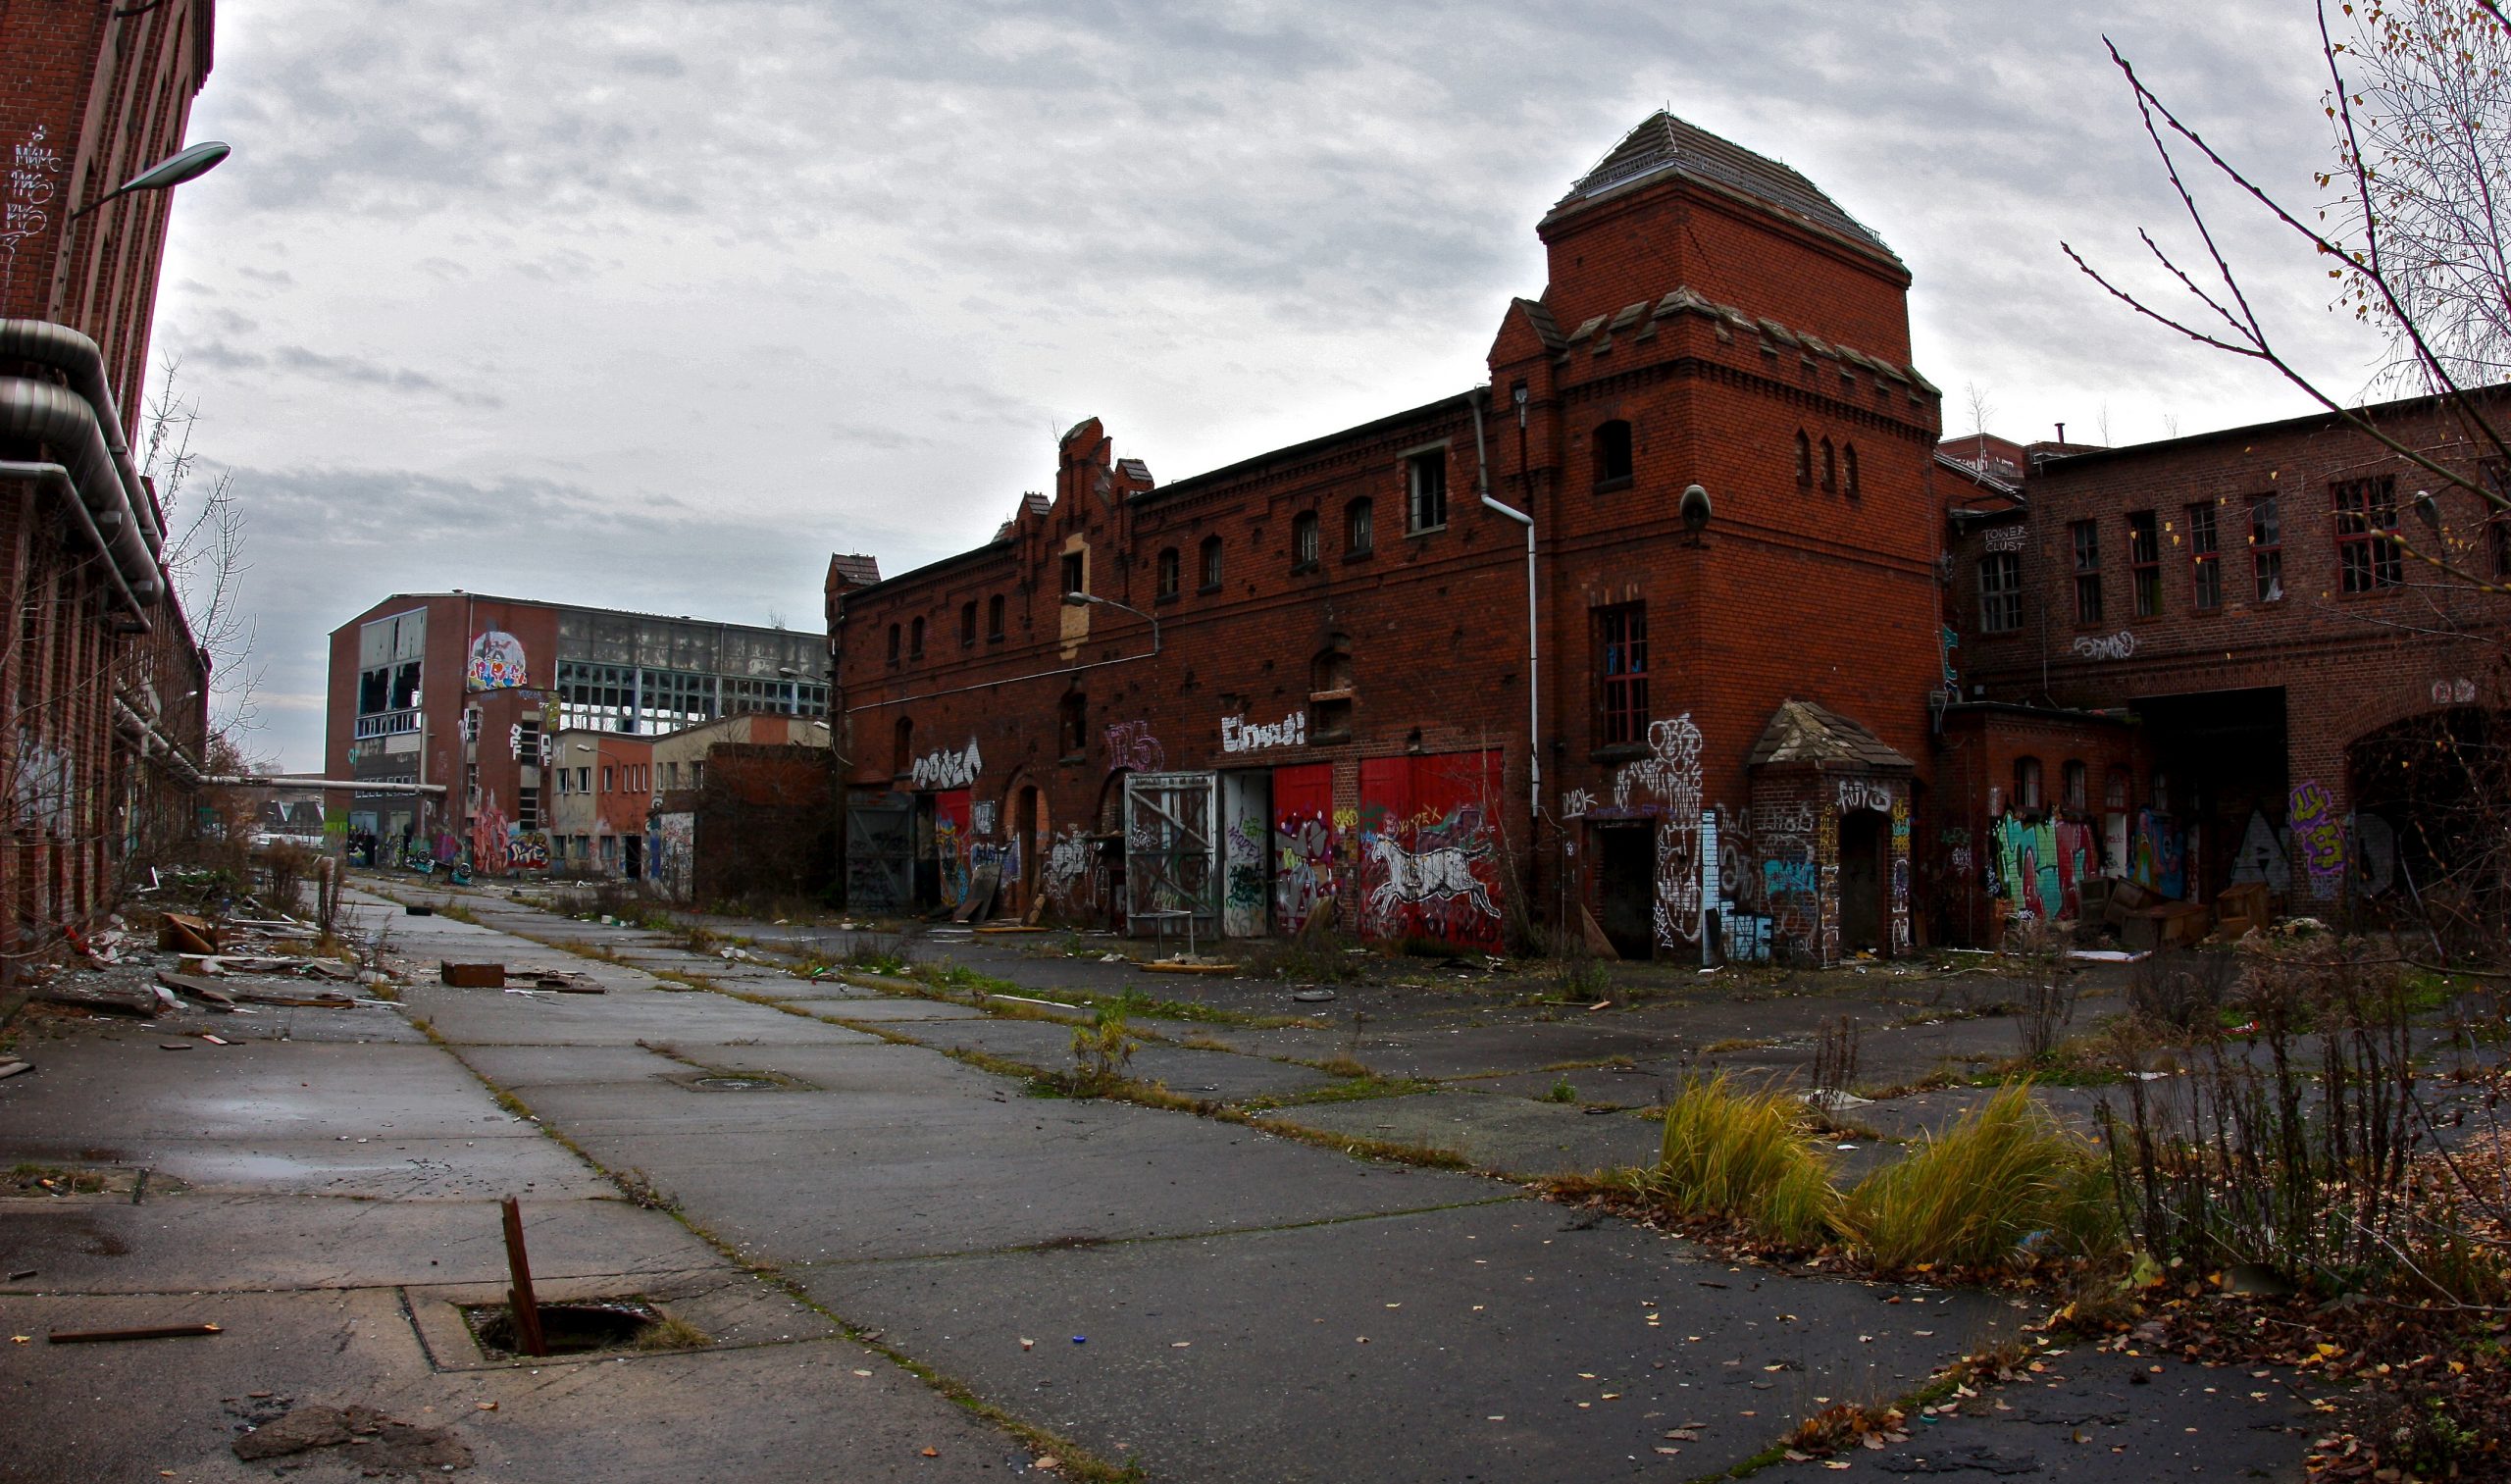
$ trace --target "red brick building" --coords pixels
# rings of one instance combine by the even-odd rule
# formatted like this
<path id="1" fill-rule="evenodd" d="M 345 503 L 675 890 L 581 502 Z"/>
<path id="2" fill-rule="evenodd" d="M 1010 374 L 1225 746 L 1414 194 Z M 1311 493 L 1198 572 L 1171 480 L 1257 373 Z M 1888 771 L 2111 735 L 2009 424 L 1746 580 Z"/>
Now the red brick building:
<path id="1" fill-rule="evenodd" d="M 543 740 L 572 729 L 650 739 L 736 711 L 774 711 L 817 718 L 827 710 L 826 650 L 819 635 L 460 592 L 393 595 L 334 630 L 331 636 L 326 760 L 332 778 L 443 787 L 442 793 L 362 793 L 351 794 L 346 828 L 378 836 L 386 861 L 411 850 L 489 876 L 551 869 L 555 782 Z"/>
<path id="2" fill-rule="evenodd" d="M 1513 924 L 1578 933 L 1588 913 L 1625 953 L 1836 956 L 1911 944 L 1911 811 L 1923 802 L 1929 697 L 1941 665 L 1937 392 L 1909 364 L 1905 268 L 1879 239 L 1798 174 L 1661 113 L 1627 136 L 1542 219 L 1551 282 L 1503 311 L 1485 386 L 1162 486 L 1093 419 L 1062 438 L 1052 495 L 1029 494 L 990 543 L 886 582 L 863 556 L 832 563 L 828 597 L 847 784 L 846 888 L 858 908 L 949 903 L 999 876 L 1000 908 L 1224 937 L 1296 930 L 1322 910 L 1366 934 L 1500 947 Z"/>
<path id="3" fill-rule="evenodd" d="M 2428 765 L 2435 737 L 2485 738 L 2504 702 L 2501 649 L 2511 599 L 2437 575 L 2388 540 L 2399 530 L 2427 549 L 2444 548 L 2485 580 L 2511 579 L 2511 528 L 2464 489 L 2421 497 L 2436 480 L 2334 416 L 2317 415 L 2147 444 L 2045 458 L 2030 466 L 2019 503 L 1954 514 L 1952 612 L 1961 701 L 1946 711 L 1942 845 L 1970 850 L 1973 889 L 2004 897 L 2011 912 L 2060 904 L 2079 870 L 2127 875 L 2171 897 L 2207 902 L 2232 883 L 2264 882 L 2296 912 L 2402 902 L 2451 874 L 2453 845 L 2428 825 L 2468 781 Z M 2390 439 L 2500 488 L 2504 470 L 2446 405 L 2416 398 L 2362 410 Z M 2033 869 L 2013 858 L 2018 839 L 2035 844 Z M 2497 422 L 2511 397 L 2487 394 Z"/>
<path id="4" fill-rule="evenodd" d="M 211 6 L 204 0 L 128 8 L 67 0 L 23 0 L 0 8 L 0 57 L 7 57 L 11 82 L 0 98 L 0 757 L 13 833 L 0 857 L 0 963 L 15 966 L 31 946 L 88 921 L 113 898 L 125 861 L 191 829 L 186 788 L 200 777 L 206 739 L 206 663 L 168 588 L 162 513 L 131 453 L 148 368 L 149 334 L 172 192 L 151 189 L 114 197 L 114 190 L 182 146 L 189 106 L 211 69 Z"/>

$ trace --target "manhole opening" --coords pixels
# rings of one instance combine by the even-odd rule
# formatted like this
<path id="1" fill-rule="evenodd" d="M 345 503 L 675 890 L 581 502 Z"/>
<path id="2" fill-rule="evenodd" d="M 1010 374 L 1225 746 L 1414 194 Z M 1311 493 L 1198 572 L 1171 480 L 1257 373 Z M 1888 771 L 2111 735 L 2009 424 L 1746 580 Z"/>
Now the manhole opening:
<path id="1" fill-rule="evenodd" d="M 620 1350 L 683 1348 L 688 1342 L 688 1327 L 641 1299 L 629 1298 L 538 1305 L 538 1309 L 546 1350 L 554 1356 Z M 462 1305 L 464 1316 L 484 1352 L 493 1358 L 523 1357 L 510 1305 L 501 1303 Z"/>

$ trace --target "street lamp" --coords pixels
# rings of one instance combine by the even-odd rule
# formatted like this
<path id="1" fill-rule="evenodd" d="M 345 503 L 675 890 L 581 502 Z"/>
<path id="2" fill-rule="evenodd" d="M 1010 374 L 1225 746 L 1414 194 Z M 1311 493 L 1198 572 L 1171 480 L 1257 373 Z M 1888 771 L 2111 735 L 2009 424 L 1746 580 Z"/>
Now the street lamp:
<path id="1" fill-rule="evenodd" d="M 206 141 L 185 148 L 162 160 L 124 184 L 72 213 L 68 220 L 73 221 L 120 197 L 136 192 L 168 189 L 198 178 L 216 167 L 229 156 L 231 147 L 224 142 Z"/>
<path id="2" fill-rule="evenodd" d="M 1152 653 L 1156 656 L 1160 651 L 1160 638 L 1159 621 L 1155 616 L 1127 604 L 1102 596 L 1080 591 L 1067 591 L 1060 596 L 1063 605 L 1073 607 L 1107 606 L 1146 619 L 1151 625 L 1153 643 Z"/>

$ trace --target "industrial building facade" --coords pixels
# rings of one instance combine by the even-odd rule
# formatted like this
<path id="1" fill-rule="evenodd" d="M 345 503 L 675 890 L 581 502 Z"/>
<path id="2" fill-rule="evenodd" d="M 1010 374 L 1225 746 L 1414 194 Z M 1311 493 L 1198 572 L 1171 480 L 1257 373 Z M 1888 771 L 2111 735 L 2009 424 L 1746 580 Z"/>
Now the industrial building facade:
<path id="1" fill-rule="evenodd" d="M 9 58 L 12 81 L 0 101 L 0 795 L 9 800 L 9 838 L 0 850 L 0 992 L 44 946 L 87 925 L 115 899 L 128 866 L 190 836 L 197 824 L 189 792 L 202 776 L 207 741 L 207 664 L 169 588 L 164 512 L 133 458 L 171 191 L 116 189 L 181 147 L 191 103 L 212 67 L 209 0 L 179 0 L 133 8 L 60 1 L 0 6 L 0 55 Z"/>
<path id="2" fill-rule="evenodd" d="M 1948 710 L 1943 773 L 1966 780 L 1935 840 L 1955 909 L 1986 935 L 2014 916 L 2075 916 L 2077 882 L 2102 873 L 2134 881 L 2166 899 L 2210 903 L 2230 888 L 2257 884 L 2297 914 L 2462 919 L 2499 887 L 2497 866 L 2485 866 L 2485 799 L 2504 800 L 2500 760 L 2504 642 L 2511 630 L 2511 520 L 2340 418 L 2322 414 L 2146 444 L 2033 458 L 2015 498 L 1957 512 L 1952 521 L 1958 702 Z M 2360 409 L 2383 437 L 2487 488 L 2511 487 L 2498 444 L 2452 402 L 2419 398 Z M 2511 395 L 2492 387 L 2468 404 L 2499 429 Z M 2471 582 L 2439 572 L 2397 544 L 2446 556 Z"/>
<path id="3" fill-rule="evenodd" d="M 827 652 L 819 635 L 456 592 L 394 595 L 334 630 L 331 641 L 326 761 L 333 778 L 442 787 L 441 794 L 374 792 L 350 793 L 342 828 L 378 838 L 383 858 L 464 864 L 483 875 L 544 871 L 559 863 L 553 848 L 558 768 L 581 764 L 550 754 L 550 740 L 563 732 L 592 732 L 644 741 L 742 710 L 823 718 L 828 707 Z"/>
<path id="4" fill-rule="evenodd" d="M 1832 959 L 1912 946 L 1913 812 L 1924 808 L 1930 700 L 1943 665 L 1937 391 L 1910 365 L 1905 268 L 1880 240 L 1796 173 L 1661 113 L 1627 136 L 1542 220 L 1550 284 L 1507 307 L 1488 356 L 1489 384 L 1198 477 L 1161 485 L 1094 419 L 1061 438 L 1052 496 L 1027 495 L 992 543 L 884 582 L 864 556 L 835 559 L 827 586 L 845 767 L 847 900 L 869 911 L 965 903 L 1184 937 L 1294 933 L 1323 914 L 1369 937 L 1498 947 L 1524 930 L 1608 938 L 1622 953 Z"/>

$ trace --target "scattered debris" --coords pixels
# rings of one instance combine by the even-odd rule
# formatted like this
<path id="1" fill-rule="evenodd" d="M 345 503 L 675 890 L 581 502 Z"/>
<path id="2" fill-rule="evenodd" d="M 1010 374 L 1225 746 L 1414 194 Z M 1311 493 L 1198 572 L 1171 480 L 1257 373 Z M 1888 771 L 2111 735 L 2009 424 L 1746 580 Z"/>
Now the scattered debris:
<path id="1" fill-rule="evenodd" d="M 0 1060 L 0 1081 L 34 1069 L 32 1063 L 21 1059 Z"/>
<path id="2" fill-rule="evenodd" d="M 217 1008 L 232 1010 L 237 1002 L 228 992 L 196 976 L 160 969 L 156 977 L 158 983 Z"/>
<path id="3" fill-rule="evenodd" d="M 247 1432 L 231 1444 L 237 1458 L 252 1461 L 357 1444 L 356 1463 L 367 1473 L 448 1471 L 470 1467 L 473 1454 L 449 1429 L 412 1426 L 372 1407 L 353 1404 L 343 1408 L 311 1403 L 293 1407 L 277 1420 Z"/>
<path id="4" fill-rule="evenodd" d="M 214 1336 L 223 1333 L 222 1327 L 214 1322 L 99 1330 L 74 1331 L 53 1330 L 46 1336 L 51 1344 L 100 1343 L 186 1337 Z"/>
<path id="5" fill-rule="evenodd" d="M 1334 1000 L 1337 997 L 1333 991 L 1320 988 L 1312 988 L 1296 991 L 1292 997 L 1295 1001 L 1304 1002 L 1325 1002 Z"/>
<path id="6" fill-rule="evenodd" d="M 197 954 L 216 954 L 220 949 L 218 926 L 205 919 L 170 912 L 165 914 L 161 922 L 158 947 L 164 950 Z"/>
<path id="7" fill-rule="evenodd" d="M 462 988 L 503 988 L 505 984 L 505 965 L 500 962 L 479 963 L 457 963 L 450 961 L 439 961 L 440 982 L 448 986 Z"/>

